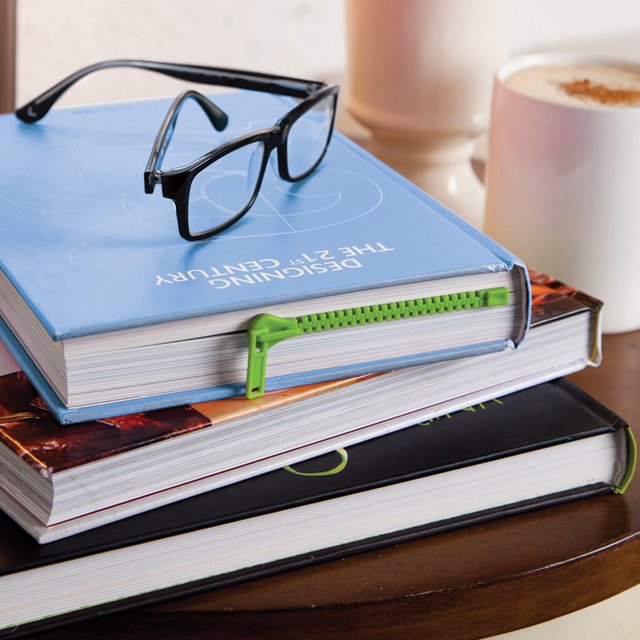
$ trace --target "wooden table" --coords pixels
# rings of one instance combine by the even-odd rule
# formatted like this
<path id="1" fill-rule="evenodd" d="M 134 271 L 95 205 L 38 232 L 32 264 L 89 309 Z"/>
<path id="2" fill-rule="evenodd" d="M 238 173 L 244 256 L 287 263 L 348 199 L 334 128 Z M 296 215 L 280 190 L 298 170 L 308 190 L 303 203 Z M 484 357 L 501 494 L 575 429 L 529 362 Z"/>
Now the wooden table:
<path id="1" fill-rule="evenodd" d="M 601 496 L 541 510 L 408 543 L 165 604 L 82 623 L 47 634 L 47 638 L 73 639 L 210 638 L 338 639 L 383 638 L 458 640 L 481 638 L 546 621 L 600 601 L 640 583 L 640 481 L 636 480 L 624 496 Z M 605 337 L 603 366 L 573 375 L 572 380 L 626 418 L 640 434 L 640 332 Z"/>

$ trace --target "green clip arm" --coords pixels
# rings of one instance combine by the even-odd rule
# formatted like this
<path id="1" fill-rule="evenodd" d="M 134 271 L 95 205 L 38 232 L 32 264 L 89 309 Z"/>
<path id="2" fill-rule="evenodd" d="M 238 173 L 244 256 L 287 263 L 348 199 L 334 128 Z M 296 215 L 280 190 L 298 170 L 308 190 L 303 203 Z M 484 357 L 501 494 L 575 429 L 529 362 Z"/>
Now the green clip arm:
<path id="1" fill-rule="evenodd" d="M 283 318 L 268 314 L 259 314 L 252 319 L 248 327 L 249 341 L 249 353 L 245 396 L 250 399 L 260 397 L 264 394 L 265 387 L 268 349 L 284 339 L 301 334 L 296 318 Z"/>
<path id="2" fill-rule="evenodd" d="M 478 294 L 481 299 L 483 306 L 490 307 L 509 305 L 509 289 L 506 287 L 496 287 L 489 289 L 479 290 Z"/>

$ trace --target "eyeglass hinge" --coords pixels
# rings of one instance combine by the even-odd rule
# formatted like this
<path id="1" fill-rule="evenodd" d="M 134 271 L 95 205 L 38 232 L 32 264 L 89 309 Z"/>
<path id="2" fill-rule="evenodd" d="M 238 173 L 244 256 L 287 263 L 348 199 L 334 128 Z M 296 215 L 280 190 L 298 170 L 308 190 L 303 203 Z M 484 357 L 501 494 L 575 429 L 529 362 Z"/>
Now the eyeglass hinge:
<path id="1" fill-rule="evenodd" d="M 150 171 L 149 169 L 144 172 L 144 187 L 145 193 L 149 194 L 154 192 L 155 186 L 157 184 L 161 184 L 162 180 L 162 172 L 159 170 Z"/>

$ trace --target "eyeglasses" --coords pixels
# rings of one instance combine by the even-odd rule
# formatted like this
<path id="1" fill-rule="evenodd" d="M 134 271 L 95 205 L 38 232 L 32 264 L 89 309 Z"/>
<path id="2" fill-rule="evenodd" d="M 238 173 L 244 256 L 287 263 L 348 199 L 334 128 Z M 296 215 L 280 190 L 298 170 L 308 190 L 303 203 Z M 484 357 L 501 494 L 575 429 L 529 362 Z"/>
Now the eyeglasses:
<path id="1" fill-rule="evenodd" d="M 185 166 L 168 170 L 160 169 L 182 106 L 190 98 L 200 106 L 215 129 L 222 132 L 228 124 L 228 115 L 202 93 L 194 90 L 186 90 L 179 94 L 170 107 L 156 136 L 144 174 L 144 191 L 152 194 L 156 185 L 161 183 L 163 196 L 174 201 L 180 235 L 187 240 L 203 240 L 223 231 L 241 219 L 250 209 L 258 196 L 271 152 L 277 150 L 277 171 L 283 180 L 294 182 L 304 179 L 316 169 L 326 153 L 332 135 L 339 87 L 335 85 L 275 75 L 201 66 L 134 60 L 111 60 L 88 66 L 69 76 L 15 112 L 17 117 L 27 123 L 34 123 L 44 117 L 56 101 L 77 81 L 99 70 L 117 67 L 127 67 L 148 70 L 195 83 L 233 87 L 299 98 L 299 102 L 271 127 L 253 132 L 224 143 Z M 213 197 L 221 176 L 233 176 L 233 188 L 226 187 Z"/>

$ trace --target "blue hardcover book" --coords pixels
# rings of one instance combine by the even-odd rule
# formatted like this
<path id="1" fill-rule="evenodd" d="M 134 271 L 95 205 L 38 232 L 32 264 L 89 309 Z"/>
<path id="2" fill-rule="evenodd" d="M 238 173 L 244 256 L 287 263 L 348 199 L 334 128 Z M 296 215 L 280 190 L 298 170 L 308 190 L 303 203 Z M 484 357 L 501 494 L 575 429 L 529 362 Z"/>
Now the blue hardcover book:
<path id="1" fill-rule="evenodd" d="M 359 314 L 354 327 L 299 335 L 283 341 L 269 351 L 266 388 L 270 389 L 496 351 L 515 346 L 524 338 L 529 321 L 530 295 L 526 270 L 518 259 L 337 132 L 319 169 L 301 183 L 285 183 L 269 167 L 256 203 L 238 224 L 206 241 L 188 242 L 179 237 L 173 203 L 160 193 L 144 194 L 143 173 L 150 148 L 170 101 L 161 99 L 55 110 L 35 126 L 22 123 L 12 115 L 0 116 L 0 313 L 0 335 L 61 422 L 68 423 L 245 393 L 249 341 L 247 331 L 250 320 L 263 312 L 320 323 L 344 309 Z M 182 166 L 227 140 L 274 123 L 291 106 L 288 98 L 244 91 L 216 94 L 215 101 L 231 116 L 228 129 L 217 133 L 195 105 L 183 108 L 163 166 Z M 242 186 L 243 170 L 228 166 L 200 188 L 206 206 L 224 209 L 227 196 Z M 467 292 L 499 296 L 495 307 L 464 302 Z M 366 313 L 389 309 L 389 321 L 369 323 Z"/>

